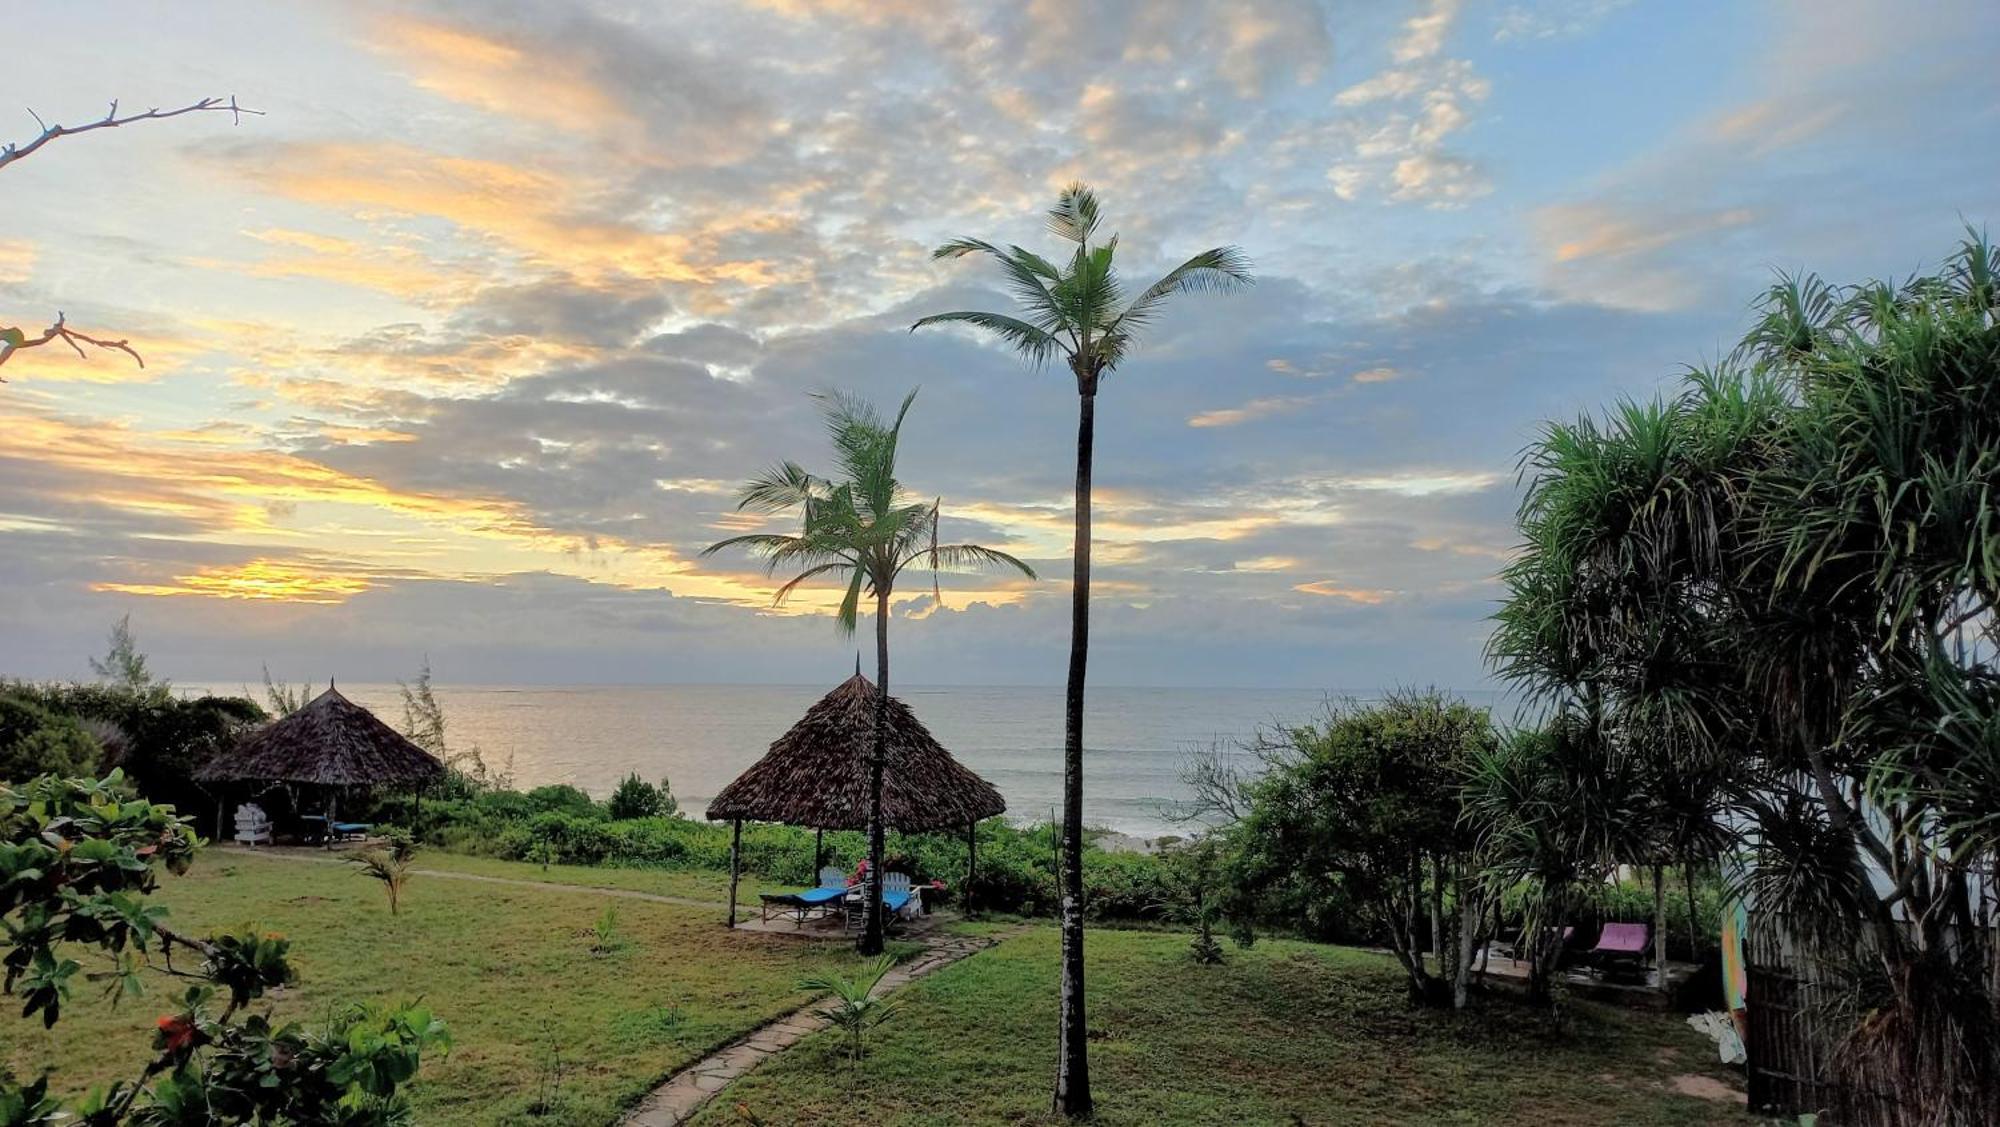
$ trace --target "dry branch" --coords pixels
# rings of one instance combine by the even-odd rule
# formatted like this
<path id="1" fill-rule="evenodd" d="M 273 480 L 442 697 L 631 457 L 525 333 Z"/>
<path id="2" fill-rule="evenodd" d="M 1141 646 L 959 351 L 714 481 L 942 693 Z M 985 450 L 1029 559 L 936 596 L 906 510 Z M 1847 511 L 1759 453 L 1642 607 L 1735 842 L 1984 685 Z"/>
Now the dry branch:
<path id="1" fill-rule="evenodd" d="M 131 356 L 141 369 L 145 367 L 144 358 L 125 340 L 105 340 L 79 332 L 67 326 L 64 314 L 59 312 L 56 321 L 37 337 L 27 337 L 21 330 L 10 327 L 0 327 L 0 366 L 4 366 L 15 352 L 48 344 L 58 338 L 70 346 L 80 358 L 88 358 L 84 345 L 121 351 Z"/>
<path id="2" fill-rule="evenodd" d="M 26 144 L 8 143 L 0 147 L 0 170 L 32 154 L 57 138 L 149 120 L 159 120 L 198 112 L 228 112 L 239 125 L 242 114 L 262 115 L 261 111 L 241 107 L 233 95 L 226 99 L 210 97 L 176 109 L 164 111 L 155 106 L 145 112 L 118 116 L 118 101 L 113 99 L 104 118 L 79 126 L 49 125 L 30 108 L 28 112 L 42 129 L 37 136 Z M 4 365 L 16 352 L 48 344 L 59 338 L 82 357 L 88 358 L 83 345 L 126 352 L 143 370 L 145 366 L 142 356 L 125 341 L 100 339 L 69 328 L 63 314 L 59 312 L 56 321 L 36 338 L 17 328 L 0 326 L 0 365 Z"/>
<path id="3" fill-rule="evenodd" d="M 101 119 L 79 126 L 47 125 L 32 109 L 28 111 L 42 128 L 38 136 L 25 144 L 9 143 L 0 148 L 0 169 L 28 156 L 58 138 L 106 128 L 115 128 L 140 121 L 165 119 L 196 112 L 228 112 L 239 125 L 242 114 L 262 115 L 262 111 L 240 107 L 233 95 L 226 99 L 210 97 L 177 109 L 163 111 L 156 107 L 144 112 L 118 117 L 118 101 L 113 100 L 106 115 Z"/>

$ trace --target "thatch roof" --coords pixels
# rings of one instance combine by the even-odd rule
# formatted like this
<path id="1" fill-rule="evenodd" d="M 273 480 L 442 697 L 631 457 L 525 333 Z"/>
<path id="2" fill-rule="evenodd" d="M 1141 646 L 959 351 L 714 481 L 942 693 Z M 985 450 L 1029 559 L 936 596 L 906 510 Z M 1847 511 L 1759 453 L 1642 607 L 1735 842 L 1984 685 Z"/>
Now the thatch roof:
<path id="1" fill-rule="evenodd" d="M 444 773 L 444 765 L 361 706 L 355 704 L 331 687 L 295 712 L 256 729 L 199 770 L 196 777 L 204 781 L 259 780 L 334 785 L 407 785 L 435 779 Z"/>
<path id="2" fill-rule="evenodd" d="M 868 822 L 869 764 L 874 726 L 875 687 L 858 672 L 811 707 L 800 721 L 771 745 L 770 752 L 723 789 L 707 807 L 708 819 L 766 821 L 823 829 L 866 829 Z M 906 704 L 893 698 L 889 700 L 883 799 L 885 824 L 892 829 L 915 832 L 960 828 L 1005 811 L 1005 801 L 993 785 L 956 761 L 934 738 Z"/>

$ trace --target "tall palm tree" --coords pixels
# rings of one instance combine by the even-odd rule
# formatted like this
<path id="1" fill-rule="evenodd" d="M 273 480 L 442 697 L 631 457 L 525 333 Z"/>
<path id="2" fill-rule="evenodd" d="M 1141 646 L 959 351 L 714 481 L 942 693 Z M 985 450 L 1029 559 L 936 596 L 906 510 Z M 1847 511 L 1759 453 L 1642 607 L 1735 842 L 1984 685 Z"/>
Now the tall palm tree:
<path id="1" fill-rule="evenodd" d="M 885 423 L 869 403 L 843 392 L 826 395 L 824 416 L 842 481 L 813 474 L 786 460 L 748 483 L 740 493 L 738 509 L 773 514 L 798 510 L 802 526 L 797 534 L 753 534 L 729 538 L 705 548 L 702 556 L 741 547 L 765 558 L 770 575 L 787 568 L 798 569 L 775 593 L 774 603 L 781 604 L 805 582 L 823 576 L 845 577 L 847 587 L 835 621 L 849 637 L 857 630 L 860 601 L 865 594 L 874 598 L 877 666 L 874 732 L 869 765 L 869 881 L 861 953 L 874 956 L 883 950 L 882 881 L 885 830 L 882 803 L 889 676 L 888 624 L 891 597 L 897 578 L 914 564 L 932 572 L 934 600 L 940 597 L 936 574 L 999 564 L 1035 578 L 1032 567 L 1006 553 L 970 543 L 941 545 L 937 540 L 940 502 L 912 502 L 895 473 L 901 426 L 917 392 L 910 392 L 892 422 Z"/>
<path id="2" fill-rule="evenodd" d="M 1001 264 L 1021 316 L 966 310 L 920 318 L 912 327 L 959 322 L 998 336 L 1038 369 L 1059 355 L 1069 364 L 1080 399 L 1075 490 L 1071 648 L 1066 691 L 1062 883 L 1060 1031 L 1055 1103 L 1058 1111 L 1077 1117 L 1092 1111 L 1086 1053 L 1082 897 L 1082 730 L 1088 645 L 1094 403 L 1102 378 L 1125 358 L 1141 330 L 1155 319 L 1169 298 L 1187 292 L 1232 290 L 1250 282 L 1249 261 L 1236 246 L 1207 249 L 1177 266 L 1129 300 L 1114 267 L 1118 236 L 1091 245 L 1100 221 L 1100 203 L 1089 187 L 1075 182 L 1063 190 L 1047 217 L 1049 231 L 1075 246 L 1062 268 L 1019 246 L 1001 247 L 975 238 L 956 238 L 933 251 L 938 259 L 985 253 Z"/>

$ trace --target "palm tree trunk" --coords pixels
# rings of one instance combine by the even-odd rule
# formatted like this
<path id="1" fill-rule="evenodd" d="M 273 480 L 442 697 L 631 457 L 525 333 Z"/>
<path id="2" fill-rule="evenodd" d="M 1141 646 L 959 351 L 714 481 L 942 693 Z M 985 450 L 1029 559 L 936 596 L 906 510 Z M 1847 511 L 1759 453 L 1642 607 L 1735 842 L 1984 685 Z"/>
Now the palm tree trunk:
<path id="1" fill-rule="evenodd" d="M 1085 1008 L 1082 852 L 1083 727 L 1088 644 L 1092 482 L 1096 375 L 1079 373 L 1080 405 L 1075 486 L 1075 526 L 1073 552 L 1072 633 L 1065 702 L 1063 853 L 1061 861 L 1061 965 L 1059 1007 L 1059 1046 L 1054 1101 L 1056 1111 L 1079 1119 L 1093 1112 L 1087 1057 L 1087 1029 Z"/>
<path id="2" fill-rule="evenodd" d="M 878 590 L 875 620 L 878 669 L 874 724 L 869 767 L 870 787 L 869 828 L 869 878 L 866 883 L 865 926 L 857 948 L 862 955 L 881 955 L 885 945 L 883 906 L 885 831 L 882 802 L 885 765 L 889 667 L 888 640 L 889 593 L 885 585 Z"/>

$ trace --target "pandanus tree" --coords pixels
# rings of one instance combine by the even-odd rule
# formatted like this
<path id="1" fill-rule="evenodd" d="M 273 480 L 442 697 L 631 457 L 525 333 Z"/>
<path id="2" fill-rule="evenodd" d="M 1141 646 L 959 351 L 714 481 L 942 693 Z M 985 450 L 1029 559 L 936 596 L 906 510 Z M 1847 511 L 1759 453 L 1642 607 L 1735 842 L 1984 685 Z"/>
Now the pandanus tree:
<path id="1" fill-rule="evenodd" d="M 739 494 L 738 510 L 773 514 L 796 512 L 801 522 L 797 533 L 759 533 L 728 538 L 704 549 L 703 556 L 741 548 L 765 558 L 769 573 L 794 572 L 774 593 L 774 603 L 782 604 L 803 584 L 822 577 L 846 579 L 846 587 L 835 616 L 838 628 L 850 637 L 857 629 L 862 598 L 873 598 L 877 668 L 875 714 L 869 763 L 869 877 L 861 953 L 874 956 L 883 950 L 882 879 L 885 829 L 882 813 L 889 683 L 888 630 L 891 602 L 897 580 L 912 566 L 932 573 L 932 599 L 941 601 L 938 573 L 998 566 L 1035 578 L 1031 566 L 1004 552 L 970 543 L 939 544 L 940 501 L 914 502 L 896 475 L 901 426 L 917 394 L 913 390 L 903 401 L 893 421 L 885 422 L 868 402 L 841 392 L 825 396 L 824 424 L 834 449 L 839 478 L 813 474 L 792 461 L 784 461 L 748 483 Z"/>
<path id="2" fill-rule="evenodd" d="M 1833 287 L 1810 277 L 1784 280 L 1766 295 L 1762 319 L 1724 365 L 1694 375 L 1678 400 L 1616 413 L 1610 425 L 1555 426 L 1530 453 L 1531 485 L 1521 514 L 1526 549 L 1513 567 L 1493 653 L 1503 672 L 1567 704 L 1597 701 L 1614 746 L 1658 749 L 1719 791 L 1747 832 L 1737 890 L 1752 905 L 1751 931 L 1779 938 L 1850 1021 L 1824 1050 L 1841 1075 L 1818 1078 L 1840 1090 L 1857 1074 L 1888 1090 L 1912 1123 L 1993 1122 L 2000 1114 L 2000 994 L 1992 874 L 2000 825 L 2000 409 L 2000 290 L 1992 247 L 1975 232 L 1941 272 L 1904 283 Z M 1713 848 L 1712 828 L 1675 848 Z"/>
<path id="3" fill-rule="evenodd" d="M 1049 231 L 1073 247 L 1060 265 L 1019 246 L 1003 247 L 977 238 L 955 238 L 933 251 L 938 260 L 981 253 L 1000 265 L 1019 310 L 1015 312 L 953 311 L 921 318 L 911 328 L 959 323 L 998 337 L 1037 369 L 1060 357 L 1073 375 L 1080 404 L 1076 456 L 1071 645 L 1065 698 L 1060 1017 L 1055 1106 L 1066 1115 L 1083 1116 L 1092 1110 L 1086 1051 L 1083 940 L 1082 732 L 1088 652 L 1093 453 L 1095 400 L 1104 377 L 1125 359 L 1143 330 L 1157 319 L 1170 299 L 1183 293 L 1233 290 L 1250 282 L 1249 263 L 1238 247 L 1223 246 L 1198 253 L 1130 297 L 1114 265 L 1119 238 L 1114 234 L 1094 244 L 1102 216 L 1098 198 L 1087 186 L 1076 182 L 1064 189 L 1046 217 Z"/>

